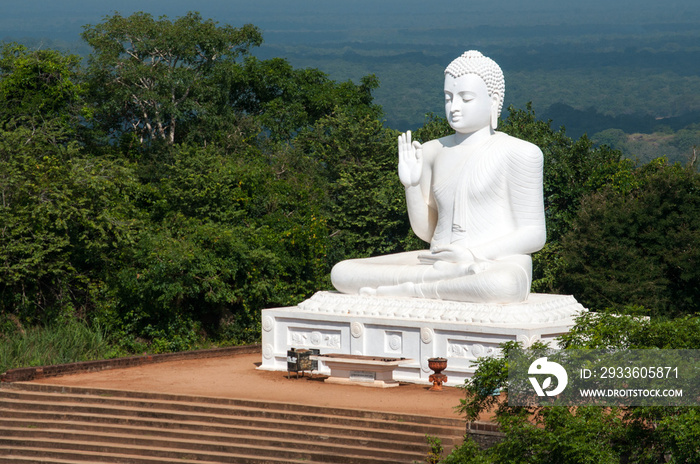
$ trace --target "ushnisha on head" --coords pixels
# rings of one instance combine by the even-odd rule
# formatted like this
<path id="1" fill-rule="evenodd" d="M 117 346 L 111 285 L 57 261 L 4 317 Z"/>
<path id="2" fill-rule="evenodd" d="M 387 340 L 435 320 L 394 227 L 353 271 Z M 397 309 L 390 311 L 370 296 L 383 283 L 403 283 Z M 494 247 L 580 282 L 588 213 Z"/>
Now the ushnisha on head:
<path id="1" fill-rule="evenodd" d="M 486 85 L 490 97 L 494 98 L 497 102 L 497 107 L 494 108 L 496 121 L 501 112 L 504 100 L 505 90 L 505 82 L 503 73 L 498 64 L 478 51 L 471 50 L 464 53 L 449 64 L 445 70 L 445 74 L 457 78 L 469 74 L 474 74 L 480 77 Z M 493 127 L 495 130 L 495 123 Z"/>

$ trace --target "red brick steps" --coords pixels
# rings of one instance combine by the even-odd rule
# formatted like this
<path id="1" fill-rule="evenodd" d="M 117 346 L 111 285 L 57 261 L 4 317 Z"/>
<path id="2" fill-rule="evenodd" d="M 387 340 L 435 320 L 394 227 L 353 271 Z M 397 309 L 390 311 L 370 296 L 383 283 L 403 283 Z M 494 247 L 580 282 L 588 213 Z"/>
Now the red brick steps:
<path id="1" fill-rule="evenodd" d="M 0 392 L 0 463 L 15 462 L 19 463 L 42 462 L 50 463 L 75 462 L 154 464 L 178 462 L 217 463 L 342 463 L 352 464 L 423 462 L 427 453 L 426 434 L 440 437 L 447 449 L 461 441 L 465 430 L 463 421 L 410 415 L 232 399 L 54 386 L 19 382 L 4 385 Z"/>

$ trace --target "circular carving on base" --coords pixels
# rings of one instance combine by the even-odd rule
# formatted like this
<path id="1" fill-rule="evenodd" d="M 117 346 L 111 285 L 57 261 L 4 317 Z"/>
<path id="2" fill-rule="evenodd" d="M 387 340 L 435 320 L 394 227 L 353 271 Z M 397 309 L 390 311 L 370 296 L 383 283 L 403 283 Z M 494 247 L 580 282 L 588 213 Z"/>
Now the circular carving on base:
<path id="1" fill-rule="evenodd" d="M 429 366 L 428 359 L 429 358 L 423 358 L 420 363 L 421 365 L 421 370 L 426 373 L 428 373 L 432 372 L 432 371 Z"/>
<path id="2" fill-rule="evenodd" d="M 358 338 L 362 336 L 364 332 L 364 326 L 362 323 L 358 322 L 353 322 L 351 325 L 351 334 L 354 338 Z"/>
<path id="3" fill-rule="evenodd" d="M 471 349 L 473 356 L 478 358 L 483 357 L 492 357 L 497 354 L 497 349 L 490 347 L 486 347 L 482 345 L 478 344 L 474 344 Z"/>
<path id="4" fill-rule="evenodd" d="M 273 329 L 274 323 L 274 319 L 270 316 L 264 316 L 262 322 L 262 329 L 268 332 Z"/>
<path id="5" fill-rule="evenodd" d="M 322 334 L 319 332 L 312 332 L 310 337 L 310 341 L 312 345 L 319 346 L 322 341 Z"/>
<path id="6" fill-rule="evenodd" d="M 389 345 L 390 349 L 396 351 L 400 351 L 401 349 L 401 337 L 397 335 L 392 335 L 389 339 Z"/>
<path id="7" fill-rule="evenodd" d="M 425 344 L 429 344 L 433 341 L 434 335 L 434 333 L 432 329 L 427 327 L 423 327 L 420 332 L 421 336 L 421 341 Z"/>
<path id="8" fill-rule="evenodd" d="M 353 353 L 354 355 L 361 356 L 363 355 L 362 351 L 358 350 L 355 350 Z"/>
<path id="9" fill-rule="evenodd" d="M 262 354 L 265 359 L 269 359 L 273 358 L 274 352 L 273 348 L 271 344 L 267 344 L 263 347 Z"/>

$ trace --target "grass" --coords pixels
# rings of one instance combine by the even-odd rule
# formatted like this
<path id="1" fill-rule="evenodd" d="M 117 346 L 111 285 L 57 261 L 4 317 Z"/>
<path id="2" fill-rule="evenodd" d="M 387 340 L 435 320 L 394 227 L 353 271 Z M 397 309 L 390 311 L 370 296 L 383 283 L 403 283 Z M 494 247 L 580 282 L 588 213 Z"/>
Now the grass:
<path id="1" fill-rule="evenodd" d="M 153 354 L 228 346 L 255 342 L 246 328 L 245 338 L 234 338 L 239 332 L 229 331 L 227 339 L 214 341 L 198 334 L 195 326 L 185 326 L 173 331 L 152 331 L 150 339 L 114 335 L 100 326 L 92 325 L 72 315 L 60 317 L 48 326 L 38 326 L 25 327 L 15 315 L 0 315 L 0 373 L 16 368 L 44 366 L 104 359 L 109 359 L 143 353 Z"/>
<path id="2" fill-rule="evenodd" d="M 18 323 L 10 330 L 8 324 L 4 324 L 3 330 L 0 334 L 0 373 L 14 368 L 42 366 L 109 358 L 113 357 L 117 354 L 115 349 L 104 332 L 98 327 L 94 327 L 77 319 L 69 318 L 45 327 L 40 326 L 25 328 Z"/>

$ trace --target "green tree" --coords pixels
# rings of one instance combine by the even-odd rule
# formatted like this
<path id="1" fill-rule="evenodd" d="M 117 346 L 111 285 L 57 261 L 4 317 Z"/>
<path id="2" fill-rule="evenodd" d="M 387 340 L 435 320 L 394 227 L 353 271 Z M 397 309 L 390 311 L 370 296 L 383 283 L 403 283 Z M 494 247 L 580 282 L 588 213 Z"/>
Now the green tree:
<path id="1" fill-rule="evenodd" d="M 191 12 L 173 21 L 164 16 L 157 19 L 146 13 L 138 12 L 126 18 L 116 13 L 97 25 L 86 25 L 82 36 L 93 49 L 87 72 L 87 79 L 90 84 L 91 100 L 95 107 L 95 121 L 116 136 L 133 135 L 140 142 L 159 140 L 171 145 L 179 139 L 178 128 L 195 120 L 205 120 L 214 107 L 221 99 L 218 78 L 234 66 L 236 58 L 249 52 L 250 48 L 261 44 L 262 37 L 258 29 L 252 25 L 235 28 L 229 25 L 219 26 L 213 20 L 205 20 L 197 13 Z"/>
<path id="2" fill-rule="evenodd" d="M 83 106 L 84 87 L 80 80 L 80 58 L 74 55 L 64 54 L 54 50 L 30 50 L 25 46 L 15 43 L 5 43 L 0 50 L 0 129 L 10 130 L 22 124 L 32 127 L 51 121 L 54 126 L 58 123 L 67 129 L 74 129 Z"/>
<path id="3" fill-rule="evenodd" d="M 503 441 L 488 450 L 479 450 L 469 439 L 441 462 L 455 464 L 498 463 L 627 463 L 696 462 L 700 457 L 697 441 L 700 437 L 700 421 L 695 407 L 629 407 L 607 408 L 592 406 L 571 408 L 563 407 L 513 407 L 499 397 L 493 395 L 493 391 L 508 392 L 508 355 L 523 349 L 513 341 L 502 345 L 504 356 L 496 358 L 479 358 L 474 376 L 464 386 L 467 396 L 458 407 L 468 420 L 475 420 L 488 411 L 495 411 L 494 418 L 506 436 Z M 560 346 L 564 349 L 694 349 L 700 344 L 700 318 L 696 315 L 672 319 L 662 319 L 589 312 L 580 316 L 571 330 L 560 338 Z M 539 350 L 546 347 L 537 342 L 529 350 Z M 639 313 L 641 308 L 630 307 L 626 312 Z"/>
<path id="4" fill-rule="evenodd" d="M 597 309 L 609 308 L 618 312 L 628 305 L 640 305 L 654 315 L 676 316 L 698 312 L 700 293 L 700 176 L 692 166 L 668 165 L 665 159 L 658 159 L 633 171 L 616 175 L 607 186 L 585 197 L 571 229 L 562 239 L 561 265 L 557 278 L 560 290 L 575 295 L 584 306 Z"/>
<path id="5" fill-rule="evenodd" d="M 645 308 L 630 306 L 623 309 L 623 315 L 606 312 L 591 312 L 585 313 L 577 318 L 575 326 L 567 333 L 561 336 L 561 344 L 564 349 L 607 349 L 611 348 L 624 349 L 697 349 L 700 345 L 700 317 L 696 315 L 688 315 L 673 319 L 640 317 L 634 314 L 645 313 Z"/>
<path id="6" fill-rule="evenodd" d="M 313 127 L 301 133 L 294 141 L 297 156 L 304 159 L 309 171 L 314 173 L 316 182 L 325 197 L 319 199 L 327 221 L 332 240 L 328 257 L 328 268 L 342 259 L 392 253 L 425 246 L 412 234 L 406 212 L 404 187 L 400 184 L 396 171 L 397 160 L 396 143 L 397 132 L 384 128 L 380 121 L 368 114 L 359 118 L 352 112 L 346 114 L 340 107 L 334 114 L 318 120 Z"/>
<path id="7" fill-rule="evenodd" d="M 465 414 L 468 421 L 477 420 L 482 413 L 496 409 L 494 419 L 505 436 L 503 440 L 487 450 L 480 451 L 468 437 L 464 444 L 453 451 L 443 462 L 451 464 L 502 463 L 547 463 L 556 464 L 564 462 L 573 464 L 614 463 L 628 462 L 620 458 L 633 446 L 630 441 L 625 442 L 625 427 L 617 411 L 598 407 L 580 407 L 573 409 L 562 407 L 514 407 L 493 394 L 497 391 L 508 394 L 508 355 L 523 348 L 513 341 L 502 345 L 504 356 L 496 358 L 480 358 L 477 362 L 477 369 L 473 377 L 465 383 L 466 399 L 461 401 L 459 410 Z M 537 343 L 530 349 L 537 350 L 544 349 L 544 345 Z"/>
<path id="8" fill-rule="evenodd" d="M 111 325 L 121 325 L 125 333 L 158 340 L 179 339 L 183 347 L 193 342 L 178 327 L 200 328 L 213 335 L 227 332 L 226 326 L 255 326 L 261 307 L 292 305 L 327 284 L 327 273 L 335 255 L 328 256 L 329 243 L 341 245 L 333 251 L 361 249 L 362 254 L 395 246 L 397 217 L 385 217 L 384 205 L 396 209 L 403 197 L 386 188 L 386 135 L 370 93 L 378 84 L 370 75 L 359 83 L 336 83 L 316 69 L 295 70 L 284 59 L 260 60 L 248 56 L 241 62 L 235 61 L 262 40 L 256 27 L 219 27 L 193 13 L 173 21 L 138 13 L 127 18 L 114 14 L 98 26 L 87 26 L 83 36 L 94 48 L 87 75 L 98 123 L 130 144 L 137 137 L 149 155 L 139 162 L 141 185 L 136 205 L 148 216 L 133 246 L 124 251 L 125 264 L 110 282 L 115 303 Z M 353 192 L 361 192 L 369 200 L 368 184 L 384 199 L 380 209 L 373 201 L 336 208 L 337 202 L 354 202 Z M 342 221 L 344 230 L 354 228 L 356 235 L 340 236 L 327 231 Z M 383 222 L 372 231 L 359 231 L 367 212 L 367 222 Z M 361 160 L 350 173 L 348 160 Z M 337 211 L 348 211 L 334 220 Z M 390 172 L 395 172 L 394 155 Z"/>
<path id="9" fill-rule="evenodd" d="M 66 133 L 63 127 L 47 123 L 34 127 L 17 126 L 14 130 L 0 132 L 0 258 L 0 309 L 2 313 L 17 314 L 30 323 L 48 321 L 59 312 L 76 311 L 81 315 L 91 314 L 98 305 L 106 273 L 120 258 L 120 248 L 131 241 L 136 218 L 131 199 L 136 187 L 133 172 L 128 165 L 104 159 L 88 158 L 82 155 L 80 148 Z"/>
<path id="10" fill-rule="evenodd" d="M 248 115 L 256 116 L 263 130 L 267 132 L 272 139 L 279 141 L 290 141 L 299 134 L 302 129 L 311 127 L 316 121 L 340 111 L 359 118 L 369 115 L 377 120 L 381 115 L 381 109 L 373 103 L 372 91 L 379 86 L 378 80 L 372 75 L 363 77 L 358 85 L 350 81 L 338 83 L 332 80 L 324 73 L 316 69 L 294 69 L 285 59 L 277 58 L 261 61 L 254 57 L 247 57 L 242 66 L 225 77 L 226 86 L 229 90 L 228 104 Z"/>
<path id="11" fill-rule="evenodd" d="M 328 235 L 324 220 L 313 199 L 313 186 L 302 177 L 279 172 L 252 146 L 235 158 L 214 145 L 205 148 L 182 145 L 171 148 L 169 159 L 161 168 L 160 177 L 142 186 L 140 197 L 141 208 L 148 213 L 148 220 L 131 248 L 125 251 L 128 258 L 110 281 L 115 303 L 110 325 L 120 327 L 125 340 L 141 337 L 154 340 L 156 350 L 188 349 L 196 340 L 195 331 L 230 342 L 253 342 L 259 335 L 259 310 L 264 307 L 287 306 L 297 303 L 318 289 L 325 276 L 324 260 Z"/>

